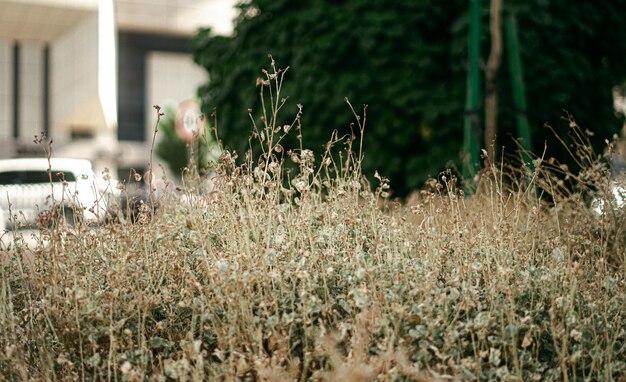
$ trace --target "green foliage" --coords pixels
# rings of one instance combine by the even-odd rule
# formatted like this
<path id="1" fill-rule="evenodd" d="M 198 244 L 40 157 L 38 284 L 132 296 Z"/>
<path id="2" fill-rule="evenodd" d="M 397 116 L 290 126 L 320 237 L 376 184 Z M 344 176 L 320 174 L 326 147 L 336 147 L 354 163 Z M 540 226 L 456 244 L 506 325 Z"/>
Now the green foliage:
<path id="1" fill-rule="evenodd" d="M 217 159 L 216 151 L 217 147 L 208 130 L 201 136 L 192 149 L 189 144 L 183 141 L 176 132 L 176 108 L 171 105 L 164 107 L 164 114 L 161 118 L 159 124 L 159 131 L 160 137 L 154 153 L 166 163 L 173 174 L 182 175 L 185 168 L 188 168 L 190 161 L 189 157 L 193 148 L 194 159 L 198 166 L 198 170 L 206 169 L 209 161 L 213 161 Z"/>
<path id="2" fill-rule="evenodd" d="M 157 156 L 167 163 L 170 170 L 175 174 L 180 174 L 183 168 L 185 168 L 188 164 L 188 153 L 187 144 L 180 139 L 176 133 L 175 124 L 176 109 L 172 106 L 167 106 L 161 119 L 159 125 L 159 130 L 161 137 L 155 149 Z"/>
<path id="3" fill-rule="evenodd" d="M 601 151 L 605 141 L 620 130 L 624 120 L 623 115 L 618 115 L 614 112 L 612 91 L 614 87 L 623 85 L 626 78 L 626 50 L 619 48 L 626 39 L 626 30 L 623 26 L 623 12 L 626 8 L 626 1 L 621 0 L 592 3 L 583 2 L 574 4 L 564 0 L 551 1 L 535 0 L 530 2 L 516 1 L 504 1 L 505 12 L 515 11 L 518 17 L 521 51 L 528 103 L 530 124 L 537 130 L 534 145 L 536 151 L 541 151 L 548 140 L 548 154 L 565 161 L 569 156 L 561 145 L 552 142 L 555 138 L 548 130 L 542 128 L 546 123 L 552 126 L 564 137 L 569 126 L 561 121 L 566 111 L 575 117 L 579 125 L 596 133 L 591 141 L 596 151 Z M 502 107 L 499 121 L 501 138 L 505 132 L 514 134 L 512 102 L 508 76 L 508 63 L 504 60 L 500 92 Z"/>
<path id="4" fill-rule="evenodd" d="M 239 19 L 235 38 L 211 37 L 209 31 L 203 31 L 196 39 L 196 60 L 209 70 L 212 81 L 201 90 L 206 107 L 216 107 L 223 128 L 225 142 L 234 149 L 246 149 L 249 124 L 245 110 L 250 107 L 257 111 L 259 104 L 254 90 L 248 90 L 260 74 L 257 68 L 267 66 L 267 54 L 272 53 L 278 62 L 290 65 L 290 79 L 283 92 L 291 97 L 286 107 L 294 109 L 297 102 L 305 105 L 302 118 L 304 143 L 318 153 L 335 129 L 348 134 L 352 115 L 343 98 L 348 97 L 353 105 L 369 104 L 365 144 L 365 173 L 371 176 L 377 168 L 401 191 L 416 186 L 429 174 L 436 175 L 449 159 L 457 156 L 459 144 L 458 134 L 462 112 L 464 80 L 453 82 L 454 77 L 463 78 L 464 74 L 460 64 L 455 68 L 450 65 L 450 32 L 442 29 L 442 25 L 450 25 L 457 16 L 453 6 L 450 13 L 436 1 L 417 2 L 411 0 L 394 2 L 392 6 L 386 1 L 349 1 L 339 2 L 305 1 L 296 3 L 288 1 L 254 1 L 242 7 L 243 16 Z M 443 102 L 451 93 L 458 103 Z M 260 10 L 256 17 L 248 17 L 252 9 Z M 437 127 L 456 125 L 455 129 L 444 130 Z M 439 83 L 435 88 L 427 86 L 432 81 Z"/>
<path id="5" fill-rule="evenodd" d="M 268 67 L 267 53 L 271 53 L 279 63 L 290 66 L 291 83 L 285 86 L 284 94 L 291 96 L 285 107 L 295 111 L 297 102 L 305 105 L 302 118 L 304 144 L 318 153 L 334 129 L 348 134 L 352 115 L 343 100 L 347 96 L 353 105 L 368 104 L 368 126 L 366 130 L 364 172 L 369 176 L 377 170 L 389 178 L 396 194 L 402 195 L 421 185 L 428 176 L 436 176 L 445 167 L 457 163 L 462 141 L 462 123 L 465 101 L 468 3 L 460 0 L 398 0 L 391 2 L 383 0 L 304 0 L 296 2 L 285 0 L 252 0 L 241 4 L 234 37 L 212 36 L 209 29 L 201 30 L 195 40 L 195 61 L 209 71 L 211 82 L 199 90 L 206 110 L 217 108 L 224 143 L 240 152 L 247 149 L 250 121 L 245 109 L 250 108 L 258 115 L 259 106 L 255 91 L 250 86 L 261 74 L 257 68 Z M 611 89 L 626 78 L 626 51 L 619 48 L 626 39 L 622 16 L 626 1 L 570 5 L 566 0 L 528 2 L 516 0 L 505 2 L 504 12 L 517 11 L 531 125 L 535 130 L 535 147 L 543 148 L 545 141 L 554 139 L 548 130 L 542 128 L 546 122 L 558 127 L 564 109 L 570 111 L 582 125 L 598 132 L 596 147 L 620 128 L 620 123 L 612 108 Z M 516 133 L 505 54 L 500 75 L 499 143 L 511 154 L 515 148 L 510 140 Z M 483 3 L 483 58 L 488 54 L 488 4 Z M 562 158 L 562 152 L 552 151 Z"/>

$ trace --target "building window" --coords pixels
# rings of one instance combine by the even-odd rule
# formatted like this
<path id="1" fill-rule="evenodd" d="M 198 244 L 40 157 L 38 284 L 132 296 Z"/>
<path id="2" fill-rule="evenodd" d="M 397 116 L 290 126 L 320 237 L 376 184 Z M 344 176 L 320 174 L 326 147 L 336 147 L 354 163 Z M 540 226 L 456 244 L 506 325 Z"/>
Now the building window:
<path id="1" fill-rule="evenodd" d="M 118 37 L 118 140 L 146 142 L 148 120 L 146 113 L 146 107 L 148 100 L 147 93 L 147 63 L 149 54 L 153 52 L 163 52 L 191 54 L 190 38 L 185 37 L 147 33 L 120 31 Z"/>

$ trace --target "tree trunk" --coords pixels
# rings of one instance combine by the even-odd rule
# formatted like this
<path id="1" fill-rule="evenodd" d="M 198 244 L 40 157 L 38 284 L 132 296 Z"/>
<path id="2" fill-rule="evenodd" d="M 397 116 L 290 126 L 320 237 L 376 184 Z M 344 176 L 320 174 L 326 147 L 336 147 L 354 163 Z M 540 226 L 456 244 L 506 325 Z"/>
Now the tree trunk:
<path id="1" fill-rule="evenodd" d="M 497 95 L 497 76 L 501 61 L 502 49 L 501 16 L 501 0 L 491 0 L 490 11 L 490 20 L 491 50 L 488 58 L 485 77 L 486 81 L 485 90 L 485 131 L 484 142 L 485 148 L 488 154 L 488 160 L 494 163 L 496 159 L 496 143 L 498 102 Z"/>

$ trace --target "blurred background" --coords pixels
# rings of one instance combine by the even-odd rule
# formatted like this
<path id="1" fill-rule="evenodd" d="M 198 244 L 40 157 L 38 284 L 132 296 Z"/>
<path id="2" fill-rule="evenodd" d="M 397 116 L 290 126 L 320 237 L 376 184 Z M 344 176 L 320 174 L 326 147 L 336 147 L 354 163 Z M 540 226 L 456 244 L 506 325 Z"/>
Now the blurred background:
<path id="1" fill-rule="evenodd" d="M 97 172 L 108 166 L 123 179 L 132 167 L 140 172 L 146 168 L 156 115 L 151 105 L 174 105 L 198 97 L 206 115 L 216 110 L 220 137 L 230 149 L 247 150 L 251 127 L 248 108 L 258 121 L 261 113 L 256 80 L 269 65 L 271 53 L 280 68 L 290 67 L 282 93 L 288 97 L 281 122 L 292 121 L 299 103 L 304 105 L 303 138 L 305 145 L 319 154 L 334 129 L 346 135 L 355 119 L 343 98 L 347 96 L 359 113 L 367 103 L 364 171 L 369 177 L 376 170 L 390 178 L 394 196 L 405 196 L 447 168 L 470 177 L 483 165 L 479 149 L 487 149 L 492 160 L 526 161 L 517 148 L 523 147 L 559 160 L 576 165 L 546 125 L 551 126 L 567 144 L 569 127 L 563 117 L 571 114 L 589 133 L 591 142 L 601 154 L 608 140 L 620 135 L 624 122 L 624 84 L 626 80 L 626 0 L 595 2 L 555 0 L 177 0 L 0 0 L 0 153 L 1 157 L 40 156 L 42 150 L 33 143 L 33 136 L 43 131 L 54 139 L 54 155 L 92 159 Z M 297 147 L 294 137 L 285 148 Z"/>
<path id="2" fill-rule="evenodd" d="M 217 34 L 231 34 L 236 13 L 233 0 L 0 0 L 0 158 L 43 156 L 43 149 L 33 142 L 34 135 L 44 133 L 53 139 L 53 156 L 91 159 L 98 175 L 105 167 L 124 180 L 132 167 L 140 174 L 146 169 L 156 114 L 152 105 L 178 105 L 181 101 L 195 98 L 198 86 L 207 83 L 207 72 L 193 62 L 190 40 L 199 27 L 211 26 Z"/>

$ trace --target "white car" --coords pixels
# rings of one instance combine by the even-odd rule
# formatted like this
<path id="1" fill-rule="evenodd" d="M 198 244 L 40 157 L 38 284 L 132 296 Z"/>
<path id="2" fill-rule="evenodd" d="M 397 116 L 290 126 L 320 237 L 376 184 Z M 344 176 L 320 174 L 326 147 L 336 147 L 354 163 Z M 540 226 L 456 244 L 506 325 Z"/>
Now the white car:
<path id="1" fill-rule="evenodd" d="M 87 222 L 99 222 L 105 218 L 107 210 L 106 201 L 96 183 L 91 163 L 87 160 L 79 159 L 53 158 L 21 158 L 15 159 L 0 160 L 0 209 L 4 211 L 3 223 L 10 227 L 19 224 L 34 225 L 45 211 L 62 211 L 64 217 L 69 223 L 73 223 L 75 219 L 80 218 Z"/>
<path id="2" fill-rule="evenodd" d="M 3 235 L 5 230 L 6 230 L 6 226 L 5 215 L 4 211 L 2 207 L 0 207 L 0 237 Z"/>
<path id="3" fill-rule="evenodd" d="M 598 216 L 604 215 L 607 211 L 607 207 L 614 210 L 619 210 L 623 208 L 626 203 L 626 186 L 623 180 L 619 181 L 613 181 L 610 186 L 610 193 L 606 199 L 602 198 L 595 198 L 592 200 L 591 207 L 592 211 Z"/>

